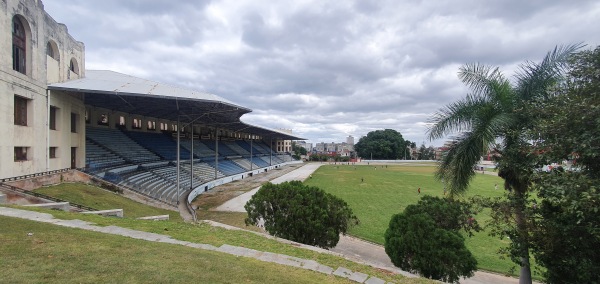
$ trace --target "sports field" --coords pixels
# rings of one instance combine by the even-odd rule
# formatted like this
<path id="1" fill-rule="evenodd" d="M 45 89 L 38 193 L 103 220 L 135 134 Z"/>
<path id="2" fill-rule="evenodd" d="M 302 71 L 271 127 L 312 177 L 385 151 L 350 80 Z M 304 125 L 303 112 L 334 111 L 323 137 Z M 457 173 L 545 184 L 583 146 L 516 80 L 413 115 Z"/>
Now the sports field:
<path id="1" fill-rule="evenodd" d="M 435 167 L 431 166 L 368 165 L 323 165 L 304 183 L 316 186 L 345 200 L 360 220 L 360 224 L 350 230 L 350 234 L 379 244 L 384 244 L 384 233 L 387 228 L 392 215 L 402 212 L 406 206 L 417 202 L 422 195 L 443 196 L 443 184 L 434 178 Z M 514 264 L 508 259 L 501 259 L 496 252 L 501 246 L 508 244 L 508 240 L 502 240 L 488 236 L 487 232 L 481 232 L 470 238 L 466 237 L 466 244 L 478 261 L 478 268 L 486 270 L 507 273 Z M 478 174 L 471 183 L 467 196 L 479 195 L 488 197 L 503 196 L 502 179 L 493 175 Z M 482 226 L 489 218 L 489 214 L 484 211 L 476 217 Z M 499 190 L 494 188 L 497 183 Z M 421 194 L 417 193 L 420 186 Z"/>

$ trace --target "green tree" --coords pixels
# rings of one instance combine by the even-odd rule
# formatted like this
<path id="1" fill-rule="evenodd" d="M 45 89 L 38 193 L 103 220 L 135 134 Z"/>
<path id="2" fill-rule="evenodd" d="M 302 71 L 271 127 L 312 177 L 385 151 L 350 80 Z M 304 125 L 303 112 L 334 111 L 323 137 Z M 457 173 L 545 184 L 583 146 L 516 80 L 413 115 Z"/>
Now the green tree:
<path id="1" fill-rule="evenodd" d="M 307 152 L 306 148 L 299 146 L 294 140 L 292 143 L 292 150 L 295 154 L 299 156 L 306 155 L 307 153 Z"/>
<path id="2" fill-rule="evenodd" d="M 439 110 L 431 119 L 433 125 L 428 131 L 429 138 L 434 140 L 456 132 L 461 133 L 443 157 L 437 171 L 437 177 L 445 180 L 452 196 L 464 193 L 475 174 L 473 167 L 498 139 L 503 140 L 499 149 L 494 149 L 499 155 L 495 156 L 499 176 L 504 179 L 504 188 L 508 190 L 512 201 L 510 205 L 513 209 L 515 224 L 510 253 L 521 267 L 520 276 L 520 283 L 531 283 L 531 272 L 529 260 L 529 234 L 525 209 L 532 176 L 537 161 L 531 154 L 531 144 L 527 132 L 537 121 L 528 108 L 533 101 L 543 101 L 549 97 L 563 78 L 563 73 L 568 57 L 578 49 L 580 45 L 573 45 L 562 48 L 557 47 L 539 63 L 527 62 L 521 65 L 513 85 L 498 69 L 479 64 L 467 64 L 460 68 L 459 77 L 472 91 L 466 98 L 453 103 Z"/>
<path id="3" fill-rule="evenodd" d="M 459 231 L 464 228 L 468 233 L 472 230 L 481 230 L 472 216 L 474 212 L 468 204 L 457 201 L 428 196 L 424 196 L 417 204 L 407 206 L 403 213 L 394 215 L 385 234 L 385 251 L 395 265 L 405 270 L 417 272 L 423 276 L 446 282 L 457 282 L 461 276 L 472 276 L 477 264 L 476 260 L 465 246 L 463 237 Z"/>
<path id="4" fill-rule="evenodd" d="M 538 201 L 532 209 L 532 251 L 537 261 L 547 269 L 542 272 L 548 283 L 600 283 L 600 254 L 596 253 L 600 245 L 600 189 L 600 130 L 600 65 L 600 46 L 594 49 L 579 52 L 570 58 L 568 76 L 562 89 L 550 100 L 535 104 L 540 121 L 531 131 L 531 137 L 537 141 L 534 151 L 539 157 L 540 165 L 570 160 L 574 164 L 574 168 L 552 170 L 550 173 L 542 172 L 537 173 L 534 183 Z"/>
<path id="5" fill-rule="evenodd" d="M 404 157 L 405 153 L 405 149 L 407 142 L 398 131 L 391 129 L 387 129 L 383 130 L 370 131 L 365 137 L 360 138 L 359 142 L 355 144 L 355 149 L 358 155 L 366 159 L 370 159 L 371 157 L 374 159 L 396 159 Z"/>
<path id="6" fill-rule="evenodd" d="M 316 187 L 307 186 L 298 181 L 292 181 L 275 185 L 271 183 L 264 184 L 245 206 L 248 216 L 245 220 L 247 225 L 256 225 L 263 219 L 265 228 L 271 235 L 306 244 L 326 248 L 332 248 L 338 243 L 340 233 L 345 234 L 350 226 L 358 223 L 358 220 L 346 202 Z"/>
<path id="7" fill-rule="evenodd" d="M 435 159 L 435 150 L 432 146 L 426 147 L 424 143 L 419 147 L 418 154 L 418 160 L 431 160 Z"/>

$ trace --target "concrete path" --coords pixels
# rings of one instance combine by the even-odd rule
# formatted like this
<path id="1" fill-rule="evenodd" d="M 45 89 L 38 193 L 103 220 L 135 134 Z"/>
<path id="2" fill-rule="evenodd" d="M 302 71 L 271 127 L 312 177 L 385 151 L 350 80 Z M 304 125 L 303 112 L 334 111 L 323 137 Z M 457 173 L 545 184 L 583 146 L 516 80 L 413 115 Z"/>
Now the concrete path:
<path id="1" fill-rule="evenodd" d="M 403 271 L 394 266 L 387 255 L 383 246 L 348 236 L 341 236 L 337 246 L 331 250 L 357 262 L 363 263 L 397 272 L 409 277 L 415 277 L 411 273 Z M 518 279 L 488 272 L 477 271 L 473 277 L 461 280 L 460 283 L 467 284 L 490 284 L 519 283 Z M 318 163 L 308 163 L 302 167 L 279 177 L 271 182 L 275 184 L 281 183 L 286 181 L 297 180 L 303 181 L 307 178 L 317 169 L 324 164 Z M 216 211 L 246 212 L 243 207 L 253 194 L 257 192 L 259 187 L 230 200 L 215 209 Z M 486 174 L 496 174 L 493 172 L 486 172 Z M 363 165 L 366 163 L 359 163 Z"/>
<path id="2" fill-rule="evenodd" d="M 219 247 L 207 244 L 188 242 L 174 239 L 170 236 L 140 231 L 114 226 L 101 227 L 85 221 L 77 220 L 66 220 L 56 219 L 50 214 L 4 207 L 0 207 L 0 215 L 53 224 L 66 227 L 83 229 L 97 232 L 128 237 L 141 240 L 187 246 L 193 248 L 220 252 L 242 257 L 248 257 L 263 261 L 305 269 L 330 275 L 334 275 L 345 278 L 358 283 L 377 284 L 382 284 L 386 282 L 382 279 L 342 267 L 336 269 L 319 263 L 313 260 L 299 258 L 281 254 L 260 251 L 243 247 L 233 246 L 225 244 Z"/>
<path id="3" fill-rule="evenodd" d="M 272 180 L 271 179 L 271 183 L 276 184 L 282 183 L 288 181 L 296 180 L 303 181 L 311 175 L 316 169 L 323 164 L 317 163 L 309 163 L 291 172 L 285 174 Z M 241 212 L 246 212 L 244 206 L 250 199 L 261 187 L 257 187 L 257 188 L 236 197 L 226 202 L 219 206 L 214 210 L 218 211 Z"/>

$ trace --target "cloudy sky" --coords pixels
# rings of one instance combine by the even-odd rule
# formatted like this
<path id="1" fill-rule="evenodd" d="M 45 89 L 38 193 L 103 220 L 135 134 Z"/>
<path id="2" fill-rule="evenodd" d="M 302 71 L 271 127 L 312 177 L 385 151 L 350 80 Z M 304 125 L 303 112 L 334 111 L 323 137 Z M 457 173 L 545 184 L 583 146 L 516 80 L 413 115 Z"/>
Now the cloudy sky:
<path id="1" fill-rule="evenodd" d="M 291 1 L 235 0 L 220 1 L 144 0 L 44 0 L 45 10 L 58 22 L 66 24 L 71 35 L 86 44 L 86 69 L 107 69 L 165 83 L 216 94 L 254 111 L 241 117 L 243 121 L 272 128 L 287 128 L 312 142 L 342 142 L 350 134 L 358 138 L 373 130 L 389 128 L 397 130 L 407 139 L 420 143 L 439 145 L 444 141 L 426 141 L 427 119 L 439 108 L 466 95 L 467 91 L 456 76 L 459 66 L 466 63 L 479 62 L 501 67 L 510 76 L 524 60 L 538 61 L 556 45 L 584 42 L 591 48 L 600 44 L 598 21 L 600 14 L 600 1 L 507 0 L 503 1 L 460 0 L 454 1 L 316 1 L 306 0 Z"/>

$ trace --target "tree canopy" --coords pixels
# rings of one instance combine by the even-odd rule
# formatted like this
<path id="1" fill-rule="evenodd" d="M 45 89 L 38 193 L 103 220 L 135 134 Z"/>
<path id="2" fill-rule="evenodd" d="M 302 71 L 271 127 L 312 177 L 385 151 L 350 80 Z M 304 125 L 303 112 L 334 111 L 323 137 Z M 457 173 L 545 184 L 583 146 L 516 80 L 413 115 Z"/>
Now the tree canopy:
<path id="1" fill-rule="evenodd" d="M 476 268 L 477 262 L 464 243 L 464 238 L 459 231 L 463 229 L 468 232 L 472 230 L 481 230 L 471 214 L 475 213 L 468 204 L 438 197 L 425 196 L 416 204 L 407 206 L 404 212 L 393 216 L 385 233 L 385 250 L 393 263 L 404 270 L 417 272 L 423 276 L 446 282 L 457 282 L 461 276 L 472 276 Z"/>
<path id="2" fill-rule="evenodd" d="M 521 267 L 521 283 L 532 283 L 529 261 L 529 246 L 530 242 L 527 221 L 526 203 L 537 161 L 531 150 L 533 146 L 528 131 L 540 121 L 531 108 L 534 102 L 539 103 L 548 100 L 562 81 L 568 58 L 580 48 L 580 44 L 563 47 L 558 47 L 548 53 L 540 63 L 528 62 L 523 63 L 516 74 L 513 83 L 497 68 L 479 64 L 467 64 L 460 68 L 459 77 L 472 91 L 463 99 L 452 103 L 436 112 L 430 121 L 433 125 L 428 132 L 431 140 L 460 132 L 455 142 L 443 156 L 436 175 L 447 183 L 451 196 L 464 193 L 475 174 L 473 167 L 485 153 L 495 146 L 497 138 L 502 141 L 498 148 L 492 149 L 498 154 L 494 157 L 498 170 L 498 175 L 504 179 L 504 188 L 509 191 L 509 206 L 514 218 L 506 218 L 507 223 L 514 219 L 514 227 L 508 226 L 511 231 L 511 250 L 513 258 Z"/>
<path id="3" fill-rule="evenodd" d="M 548 172 L 537 172 L 533 183 L 537 194 L 537 201 L 531 206 L 532 250 L 537 262 L 546 268 L 543 274 L 548 283 L 600 283 L 600 255 L 597 251 L 600 246 L 600 119 L 600 46 L 592 50 L 581 51 L 570 58 L 567 80 L 551 99 L 535 104 L 540 121 L 531 131 L 531 137 L 537 141 L 534 151 L 538 158 L 540 166 L 554 162 L 569 161 L 574 167 L 565 169 L 560 167 Z"/>
<path id="4" fill-rule="evenodd" d="M 246 224 L 257 225 L 263 219 L 265 230 L 272 235 L 305 244 L 326 248 L 334 247 L 338 242 L 340 233 L 345 234 L 350 226 L 357 224 L 358 220 L 346 202 L 316 187 L 307 186 L 298 181 L 292 181 L 279 184 L 266 183 L 259 190 L 248 202 L 245 206 L 248 216 L 245 220 Z"/>
<path id="5" fill-rule="evenodd" d="M 365 159 L 370 159 L 371 157 L 374 159 L 388 160 L 401 159 L 410 154 L 407 150 L 407 148 L 412 142 L 404 139 L 398 131 L 391 129 L 386 129 L 384 130 L 378 130 L 369 132 L 366 136 L 360 138 L 359 142 L 355 144 L 355 150 L 357 151 L 358 155 Z"/>

